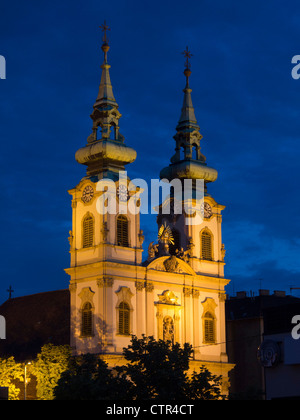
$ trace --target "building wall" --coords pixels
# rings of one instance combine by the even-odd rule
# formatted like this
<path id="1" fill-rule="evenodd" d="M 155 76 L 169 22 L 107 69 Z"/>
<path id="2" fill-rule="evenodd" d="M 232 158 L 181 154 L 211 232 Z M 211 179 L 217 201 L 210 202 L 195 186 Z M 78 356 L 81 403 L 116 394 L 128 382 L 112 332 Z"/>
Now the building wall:
<path id="1" fill-rule="evenodd" d="M 261 331 L 261 318 L 257 317 L 238 320 L 231 320 L 227 319 L 226 323 L 227 341 L 227 348 L 229 363 L 235 363 L 235 368 L 230 373 L 230 380 L 231 386 L 230 391 L 233 396 L 246 398 L 250 398 L 256 396 L 262 398 L 264 390 L 264 374 L 263 369 L 258 362 L 257 357 L 257 350 L 262 340 Z"/>

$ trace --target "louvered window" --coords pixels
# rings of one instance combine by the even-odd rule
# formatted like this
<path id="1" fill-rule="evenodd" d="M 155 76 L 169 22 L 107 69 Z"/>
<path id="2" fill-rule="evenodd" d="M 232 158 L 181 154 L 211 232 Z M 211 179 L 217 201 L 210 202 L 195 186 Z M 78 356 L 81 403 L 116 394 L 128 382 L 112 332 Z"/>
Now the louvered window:
<path id="1" fill-rule="evenodd" d="M 128 232 L 128 221 L 126 217 L 127 216 L 122 215 L 117 217 L 117 245 L 125 247 L 129 247 Z"/>
<path id="2" fill-rule="evenodd" d="M 84 218 L 83 223 L 83 233 L 82 237 L 83 241 L 83 248 L 92 247 L 94 244 L 94 220 L 92 216 L 90 215 L 88 215 Z"/>
<path id="3" fill-rule="evenodd" d="M 207 343 L 214 343 L 215 341 L 215 321 L 213 316 L 211 313 L 207 312 L 204 317 L 204 342 Z"/>
<path id="4" fill-rule="evenodd" d="M 88 336 L 92 336 L 93 331 L 92 328 L 92 323 L 93 319 L 92 312 L 92 307 L 91 303 L 87 302 L 83 307 L 82 312 L 82 318 L 81 335 L 86 337 Z"/>
<path id="5" fill-rule="evenodd" d="M 203 231 L 201 235 L 201 258 L 205 260 L 212 260 L 212 236 L 210 232 L 206 231 Z"/>
<path id="6" fill-rule="evenodd" d="M 119 334 L 125 335 L 129 335 L 130 333 L 130 309 L 129 305 L 125 302 L 121 302 L 119 306 Z"/>

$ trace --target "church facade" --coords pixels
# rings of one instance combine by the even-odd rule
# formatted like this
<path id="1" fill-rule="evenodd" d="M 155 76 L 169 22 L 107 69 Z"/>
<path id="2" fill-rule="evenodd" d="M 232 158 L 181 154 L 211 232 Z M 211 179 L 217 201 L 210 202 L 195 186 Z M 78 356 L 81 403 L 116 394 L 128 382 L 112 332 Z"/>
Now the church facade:
<path id="1" fill-rule="evenodd" d="M 119 129 L 120 114 L 110 80 L 108 57 L 109 45 L 104 34 L 102 49 L 104 56 L 99 92 L 91 114 L 92 132 L 87 140 L 87 144 L 77 151 L 75 157 L 78 163 L 86 166 L 86 176 L 69 192 L 72 197 L 72 230 L 70 234 L 70 267 L 65 270 L 70 277 L 71 344 L 74 354 L 92 353 L 101 354 L 111 367 L 120 363 L 123 348 L 128 346 L 132 335 L 139 337 L 143 335 L 175 342 L 192 344 L 194 351 L 192 370 L 204 364 L 212 373 L 223 376 L 224 393 L 228 384 L 228 373 L 233 367 L 228 361 L 226 350 L 225 313 L 225 286 L 230 282 L 224 277 L 225 251 L 222 241 L 222 211 L 225 207 L 217 202 L 208 192 L 209 184 L 217 179 L 217 171 L 206 164 L 206 158 L 201 152 L 200 144 L 201 136 L 193 107 L 189 82 L 190 74 L 189 51 L 185 51 L 187 60 L 184 72 L 186 83 L 180 119 L 176 128 L 175 141 L 175 152 L 168 167 L 161 170 L 160 179 L 172 183 L 175 179 L 183 184 L 187 178 L 190 182 L 191 201 L 197 208 L 196 191 L 197 180 L 202 182 L 203 190 L 200 221 L 196 223 L 195 214 L 184 211 L 185 198 L 184 189 L 179 197 L 172 192 L 167 199 L 169 211 L 163 211 L 165 202 L 159 206 L 157 220 L 158 240 L 147 244 L 148 255 L 143 256 L 144 235 L 140 225 L 140 187 L 133 184 L 125 171 L 136 158 L 136 151 L 127 145 Z M 129 211 L 128 206 L 133 203 L 138 211 Z M 174 211 L 179 207 L 182 211 Z"/>

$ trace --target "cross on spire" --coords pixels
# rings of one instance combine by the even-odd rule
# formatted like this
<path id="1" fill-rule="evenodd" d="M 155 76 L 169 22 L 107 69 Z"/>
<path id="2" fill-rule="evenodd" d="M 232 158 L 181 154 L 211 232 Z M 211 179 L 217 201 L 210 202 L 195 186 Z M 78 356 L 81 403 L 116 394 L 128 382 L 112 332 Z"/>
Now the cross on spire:
<path id="1" fill-rule="evenodd" d="M 10 298 L 11 300 L 12 294 L 14 291 L 12 288 L 12 286 L 10 285 L 8 290 L 7 288 L 7 292 L 9 293 L 9 300 Z"/>
<path id="2" fill-rule="evenodd" d="M 190 69 L 191 63 L 190 65 L 190 61 L 189 61 L 193 55 L 190 51 L 189 52 L 188 46 L 187 46 L 185 51 L 182 53 L 186 59 L 185 64 L 186 69 Z"/>
<path id="3" fill-rule="evenodd" d="M 103 31 L 104 34 L 103 39 L 104 44 L 107 44 L 108 43 L 107 32 L 107 31 L 111 29 L 107 26 L 105 19 L 104 21 L 104 25 L 103 23 L 99 28 Z"/>

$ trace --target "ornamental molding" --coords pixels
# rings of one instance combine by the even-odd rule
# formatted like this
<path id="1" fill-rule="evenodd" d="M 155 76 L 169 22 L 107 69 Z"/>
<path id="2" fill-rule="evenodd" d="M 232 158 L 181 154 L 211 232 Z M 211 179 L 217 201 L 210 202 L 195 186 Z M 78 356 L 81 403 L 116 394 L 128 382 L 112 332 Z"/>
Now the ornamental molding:
<path id="1" fill-rule="evenodd" d="M 146 292 L 150 292 L 149 293 L 153 292 L 154 288 L 154 286 L 152 282 L 148 282 L 148 280 L 145 285 L 145 288 Z"/>
<path id="2" fill-rule="evenodd" d="M 132 305 L 131 300 L 134 295 L 131 291 L 129 287 L 125 286 L 120 286 L 118 290 L 114 293 L 117 295 L 117 301 L 116 308 L 118 308 L 121 302 L 126 302 L 129 306 L 131 310 L 133 310 L 133 306 Z"/>
<path id="3" fill-rule="evenodd" d="M 92 291 L 90 287 L 86 287 L 81 290 L 81 291 L 78 295 L 82 302 L 82 306 L 83 305 L 88 302 L 91 303 L 91 304 L 94 309 L 93 297 L 94 299 L 95 292 Z"/>
<path id="4" fill-rule="evenodd" d="M 112 287 L 114 283 L 114 279 L 111 277 L 105 277 L 97 279 L 97 286 L 100 287 Z"/>
<path id="5" fill-rule="evenodd" d="M 181 305 L 176 302 L 178 302 L 178 298 L 174 293 L 174 292 L 169 290 L 165 290 L 161 295 L 158 295 L 158 300 L 157 304 L 163 304 L 180 306 Z"/>
<path id="6" fill-rule="evenodd" d="M 148 267 L 147 265 L 147 270 L 151 270 L 167 272 L 177 274 L 182 274 L 196 276 L 195 272 L 190 265 L 181 259 L 176 257 L 177 256 L 164 256 L 155 259 L 149 263 Z"/>
<path id="7" fill-rule="evenodd" d="M 69 291 L 72 293 L 76 292 L 77 288 L 77 283 L 73 283 L 69 285 Z"/>
<path id="8" fill-rule="evenodd" d="M 143 281 L 136 281 L 135 283 L 136 289 L 137 291 L 141 291 L 143 290 L 145 286 L 145 282 Z"/>

